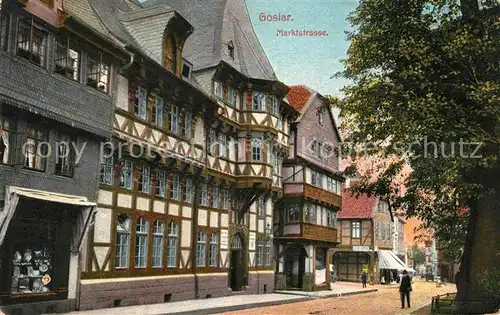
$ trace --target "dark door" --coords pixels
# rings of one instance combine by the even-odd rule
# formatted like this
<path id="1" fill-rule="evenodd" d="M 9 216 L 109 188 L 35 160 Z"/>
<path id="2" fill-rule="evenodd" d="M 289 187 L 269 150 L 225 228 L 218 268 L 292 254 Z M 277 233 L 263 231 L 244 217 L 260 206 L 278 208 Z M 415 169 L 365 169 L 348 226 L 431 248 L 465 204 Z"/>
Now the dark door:
<path id="1" fill-rule="evenodd" d="M 231 287 L 233 291 L 240 291 L 243 285 L 244 275 L 244 270 L 243 251 L 239 249 L 235 250 L 231 250 Z"/>
<path id="2" fill-rule="evenodd" d="M 298 287 L 301 288 L 303 287 L 303 279 L 305 272 L 305 265 L 306 255 L 305 250 L 301 250 L 299 257 L 299 262 L 298 260 L 299 265 L 298 276 Z"/>

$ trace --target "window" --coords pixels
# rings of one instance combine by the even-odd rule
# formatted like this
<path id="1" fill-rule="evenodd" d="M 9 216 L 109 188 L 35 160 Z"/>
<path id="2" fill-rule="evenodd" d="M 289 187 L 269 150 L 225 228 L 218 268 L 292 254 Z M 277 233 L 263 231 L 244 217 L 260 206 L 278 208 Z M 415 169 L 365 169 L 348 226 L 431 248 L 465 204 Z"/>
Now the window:
<path id="1" fill-rule="evenodd" d="M 272 252 L 271 250 L 272 246 L 272 242 L 269 238 L 269 241 L 268 239 L 265 246 L 264 259 L 264 265 L 268 267 L 271 266 L 271 257 Z"/>
<path id="2" fill-rule="evenodd" d="M 225 210 L 229 209 L 229 193 L 227 189 L 222 189 L 221 192 L 221 205 L 222 209 L 226 209 Z"/>
<path id="3" fill-rule="evenodd" d="M 331 227 L 335 227 L 336 225 L 336 212 L 335 212 L 331 210 L 328 210 L 326 211 L 327 215 L 327 226 Z"/>
<path id="4" fill-rule="evenodd" d="M 100 182 L 101 184 L 110 185 L 110 187 L 113 183 L 114 171 L 114 160 L 113 156 L 104 156 L 104 154 L 101 158 L 100 171 Z"/>
<path id="5" fill-rule="evenodd" d="M 40 66 L 44 67 L 45 65 L 46 52 L 47 38 L 47 34 L 43 31 L 39 29 L 34 25 L 33 18 L 27 18 L 23 19 L 20 19 L 18 23 L 17 44 L 17 55 L 26 59 Z"/>
<path id="6" fill-rule="evenodd" d="M 122 161 L 121 166 L 120 187 L 123 188 L 131 190 L 133 187 L 133 163 L 130 161 Z"/>
<path id="7" fill-rule="evenodd" d="M 339 185 L 338 181 L 330 177 L 327 177 L 327 190 L 333 193 L 339 194 Z"/>
<path id="8" fill-rule="evenodd" d="M 323 112 L 319 112 L 318 115 L 319 124 L 322 125 L 323 125 L 324 121 L 324 114 Z"/>
<path id="9" fill-rule="evenodd" d="M 24 165 L 25 168 L 33 169 L 41 171 L 45 171 L 46 163 L 47 149 L 48 151 L 47 136 L 46 131 L 39 126 L 35 124 L 29 123 L 27 129 L 27 142 L 24 146 L 24 156 L 25 160 Z"/>
<path id="10" fill-rule="evenodd" d="M 167 184 L 167 175 L 166 171 L 162 170 L 157 170 L 156 175 L 156 185 L 155 189 L 156 189 L 155 195 L 159 197 L 164 197 L 166 196 Z"/>
<path id="11" fill-rule="evenodd" d="M 229 147 L 227 143 L 227 138 L 226 134 L 220 134 L 219 149 L 219 156 L 224 158 L 228 158 L 229 152 Z"/>
<path id="12" fill-rule="evenodd" d="M 315 171 L 311 171 L 311 183 L 314 187 L 315 186 L 319 188 L 322 188 L 323 184 L 323 174 L 320 173 Z"/>
<path id="13" fill-rule="evenodd" d="M 273 151 L 272 154 L 272 159 L 273 171 L 273 175 L 280 175 L 280 169 L 279 167 L 280 165 L 277 151 Z"/>
<path id="14" fill-rule="evenodd" d="M 378 212 L 382 213 L 387 212 L 389 211 L 389 207 L 387 202 L 383 200 L 379 200 L 378 207 Z"/>
<path id="15" fill-rule="evenodd" d="M 360 238 L 361 236 L 361 222 L 357 221 L 353 221 L 355 222 L 351 222 L 351 237 L 354 238 Z"/>
<path id="16" fill-rule="evenodd" d="M 179 120 L 179 109 L 178 105 L 172 105 L 171 110 L 171 121 L 170 119 L 171 125 L 170 124 L 171 130 L 171 132 L 176 135 L 178 134 Z"/>
<path id="17" fill-rule="evenodd" d="M 222 99 L 223 99 L 223 87 L 222 83 L 218 81 L 214 81 L 214 94 L 217 98 Z"/>
<path id="18" fill-rule="evenodd" d="M 200 185 L 200 205 L 203 206 L 208 206 L 208 189 L 207 184 L 204 183 Z"/>
<path id="19" fill-rule="evenodd" d="M 131 90 L 135 92 L 134 99 L 134 112 L 136 116 L 142 119 L 146 119 L 147 117 L 147 89 L 141 86 L 138 86 L 135 90 Z"/>
<path id="20" fill-rule="evenodd" d="M 263 238 L 259 237 L 257 240 L 257 244 L 256 261 L 256 266 L 263 266 L 264 256 L 264 242 Z"/>
<path id="21" fill-rule="evenodd" d="M 217 233 L 212 233 L 211 236 L 210 241 L 209 260 L 209 266 L 212 267 L 217 267 L 218 265 L 218 244 L 217 237 L 218 237 Z"/>
<path id="22" fill-rule="evenodd" d="M 295 222 L 299 222 L 300 220 L 300 208 L 298 204 L 291 204 L 287 206 L 287 222 L 290 223 Z"/>
<path id="23" fill-rule="evenodd" d="M 58 175 L 68 177 L 73 177 L 74 173 L 75 153 L 74 146 L 74 142 L 69 135 L 62 134 L 58 134 L 58 137 L 56 145 L 57 149 L 55 170 L 55 174 Z"/>
<path id="24" fill-rule="evenodd" d="M 80 81 L 80 70 L 81 54 L 79 48 L 76 47 L 74 41 L 67 37 L 58 39 L 56 44 L 55 63 L 55 72 L 76 81 Z"/>
<path id="25" fill-rule="evenodd" d="M 316 224 L 316 205 L 314 204 L 307 203 L 305 206 L 304 218 L 304 222 Z"/>
<path id="26" fill-rule="evenodd" d="M 184 202 L 192 203 L 193 191 L 193 182 L 192 178 L 186 178 L 185 180 L 183 194 L 183 198 Z"/>
<path id="27" fill-rule="evenodd" d="M 97 89 L 102 92 L 108 93 L 109 87 L 109 66 L 102 53 L 89 53 L 87 56 L 87 85 Z"/>
<path id="28" fill-rule="evenodd" d="M 284 131 L 283 128 L 283 117 L 280 115 L 279 114 L 278 121 L 278 130 L 283 131 Z"/>
<path id="29" fill-rule="evenodd" d="M 187 110 L 184 117 L 183 132 L 183 134 L 184 138 L 189 139 L 193 138 L 192 137 L 193 119 L 193 115 L 191 110 Z"/>
<path id="30" fill-rule="evenodd" d="M 217 186 L 213 187 L 212 202 L 212 207 L 215 208 L 219 208 L 219 188 L 220 187 Z"/>
<path id="31" fill-rule="evenodd" d="M 117 225 L 116 249 L 115 264 L 115 268 L 128 268 L 129 259 L 129 255 L 130 233 L 131 223 L 129 218 L 126 215 L 122 214 L 118 216 Z"/>
<path id="32" fill-rule="evenodd" d="M 262 157 L 261 155 L 262 147 L 262 140 L 259 138 L 252 138 L 251 142 L 252 148 L 252 161 L 256 162 L 260 162 Z"/>
<path id="33" fill-rule="evenodd" d="M 164 126 L 164 101 L 162 97 L 158 95 L 156 95 L 156 99 L 154 104 L 154 108 L 152 112 L 152 119 L 154 124 L 161 128 L 165 127 Z"/>
<path id="34" fill-rule="evenodd" d="M 141 174 L 139 182 L 139 189 L 141 192 L 148 193 L 148 195 L 151 191 L 151 174 L 150 167 L 148 166 L 143 166 L 141 172 Z"/>
<path id="35" fill-rule="evenodd" d="M 179 232 L 178 228 L 178 224 L 175 222 L 170 222 L 168 229 L 168 241 L 167 262 L 167 267 L 172 268 L 178 267 L 177 266 L 177 262 L 178 242 Z"/>
<path id="36" fill-rule="evenodd" d="M 191 70 L 191 66 L 185 63 L 183 63 L 182 70 L 182 77 L 188 80 L 190 79 Z"/>
<path id="37" fill-rule="evenodd" d="M 148 238 L 148 221 L 142 218 L 138 218 L 136 222 L 136 226 L 135 249 L 135 268 L 145 268 L 147 264 L 147 258 L 148 252 L 147 248 Z"/>
<path id="38" fill-rule="evenodd" d="M 272 114 L 277 115 L 279 115 L 279 99 L 277 97 L 273 96 L 272 101 L 273 99 L 272 110 Z"/>
<path id="39" fill-rule="evenodd" d="M 6 117 L 2 116 L 0 116 L 0 164 L 8 164 L 9 160 L 9 132 L 10 128 L 9 121 Z"/>
<path id="40" fill-rule="evenodd" d="M 267 94 L 262 92 L 258 92 L 254 91 L 253 94 L 253 110 L 258 111 L 265 111 L 267 110 L 266 103 Z"/>
<path id="41" fill-rule="evenodd" d="M 173 174 L 172 177 L 172 183 L 170 193 L 170 198 L 174 200 L 179 200 L 180 188 L 180 182 L 179 175 L 175 174 Z"/>
<path id="42" fill-rule="evenodd" d="M 205 267 L 206 247 L 206 233 L 204 232 L 198 232 L 197 236 L 196 257 L 196 266 L 199 267 Z"/>
<path id="43" fill-rule="evenodd" d="M 263 197 L 259 197 L 257 201 L 257 212 L 259 216 L 264 217 L 266 215 L 265 202 L 265 198 Z"/>
<path id="44" fill-rule="evenodd" d="M 216 135 L 215 130 L 211 128 L 209 131 L 208 140 L 208 150 L 209 154 L 214 155 L 216 154 Z"/>
<path id="45" fill-rule="evenodd" d="M 164 228 L 164 224 L 161 220 L 156 220 L 153 225 L 153 246 L 152 267 L 155 268 L 161 268 L 163 265 L 163 250 Z"/>

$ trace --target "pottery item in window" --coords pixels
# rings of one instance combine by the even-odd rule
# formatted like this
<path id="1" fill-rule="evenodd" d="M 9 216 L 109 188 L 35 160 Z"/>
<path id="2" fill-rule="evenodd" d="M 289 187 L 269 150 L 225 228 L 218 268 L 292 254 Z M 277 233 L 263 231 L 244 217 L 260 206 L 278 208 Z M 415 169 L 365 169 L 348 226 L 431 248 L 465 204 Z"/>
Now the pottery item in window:
<path id="1" fill-rule="evenodd" d="M 47 274 L 45 274 L 42 278 L 41 280 L 44 285 L 48 285 L 51 281 L 51 277 Z"/>
<path id="2" fill-rule="evenodd" d="M 41 272 L 45 272 L 49 269 L 48 268 L 47 264 L 43 263 L 39 265 L 39 271 Z"/>
<path id="3" fill-rule="evenodd" d="M 33 286 L 32 288 L 34 292 L 38 292 L 41 291 L 44 286 L 41 280 L 39 279 L 35 279 L 33 282 Z"/>
<path id="4" fill-rule="evenodd" d="M 27 249 L 24 254 L 24 261 L 26 262 L 30 262 L 32 258 L 32 251 L 29 249 Z"/>
<path id="5" fill-rule="evenodd" d="M 16 251 L 14 255 L 14 262 L 20 262 L 22 258 L 22 257 L 19 251 Z"/>

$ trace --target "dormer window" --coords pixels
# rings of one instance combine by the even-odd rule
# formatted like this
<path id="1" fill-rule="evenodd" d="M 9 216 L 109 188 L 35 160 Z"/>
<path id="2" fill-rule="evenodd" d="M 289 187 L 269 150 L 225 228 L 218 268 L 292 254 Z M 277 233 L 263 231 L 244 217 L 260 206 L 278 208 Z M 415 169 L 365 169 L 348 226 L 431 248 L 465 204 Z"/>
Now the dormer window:
<path id="1" fill-rule="evenodd" d="M 229 56 L 232 57 L 230 58 L 234 60 L 234 46 L 232 41 L 231 40 L 228 44 L 228 50 Z"/>

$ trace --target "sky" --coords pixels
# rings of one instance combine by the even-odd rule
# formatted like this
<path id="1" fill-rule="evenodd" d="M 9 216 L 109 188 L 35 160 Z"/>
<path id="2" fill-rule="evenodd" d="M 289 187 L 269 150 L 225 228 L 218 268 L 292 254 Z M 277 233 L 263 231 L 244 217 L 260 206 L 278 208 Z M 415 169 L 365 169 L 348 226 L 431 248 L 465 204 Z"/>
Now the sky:
<path id="1" fill-rule="evenodd" d="M 350 27 L 346 19 L 349 13 L 355 10 L 359 0 L 246 0 L 247 6 L 254 29 L 279 79 L 288 85 L 304 84 L 324 95 L 341 95 L 340 88 L 349 82 L 343 79 L 330 79 L 331 76 L 342 69 L 341 59 L 345 58 L 348 47 L 345 31 L 349 31 Z M 294 29 L 326 31 L 328 36 L 278 36 L 278 30 L 296 30 Z M 288 21 L 262 21 L 261 14 L 267 15 L 291 15 Z"/>

